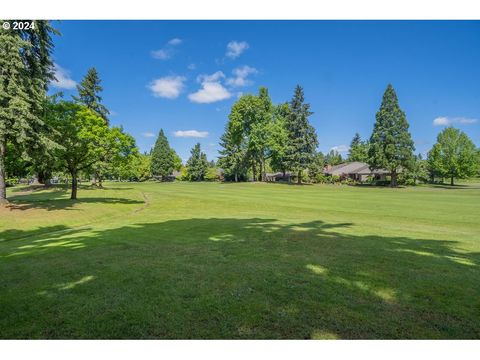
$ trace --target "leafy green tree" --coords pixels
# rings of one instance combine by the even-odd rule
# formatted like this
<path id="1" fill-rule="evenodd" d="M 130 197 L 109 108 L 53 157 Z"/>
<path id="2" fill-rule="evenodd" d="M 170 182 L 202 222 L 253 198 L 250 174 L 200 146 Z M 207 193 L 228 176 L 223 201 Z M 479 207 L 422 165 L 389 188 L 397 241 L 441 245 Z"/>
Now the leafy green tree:
<path id="1" fill-rule="evenodd" d="M 230 120 L 226 125 L 226 129 L 220 140 L 220 145 L 222 148 L 219 152 L 220 156 L 218 162 L 219 166 L 223 168 L 227 178 L 232 177 L 235 182 L 238 182 L 240 178 L 246 174 L 246 147 L 243 139 L 241 127 Z"/>
<path id="2" fill-rule="evenodd" d="M 78 96 L 73 96 L 73 99 L 78 103 L 83 104 L 103 118 L 107 125 L 108 123 L 108 116 L 110 113 L 108 109 L 101 103 L 102 97 L 98 94 L 104 90 L 100 84 L 101 80 L 97 71 L 94 66 L 88 70 L 86 75 L 79 85 L 77 85 Z"/>
<path id="3" fill-rule="evenodd" d="M 206 154 L 201 151 L 200 143 L 197 143 L 191 151 L 191 155 L 186 164 L 187 168 L 187 176 L 190 181 L 200 181 L 204 180 L 208 167 L 208 163 L 207 159 Z"/>
<path id="4" fill-rule="evenodd" d="M 428 161 L 432 169 L 433 169 L 443 177 L 449 177 L 451 186 L 453 186 L 455 177 L 461 179 L 473 176 L 477 173 L 479 167 L 477 150 L 474 144 L 466 134 L 458 129 L 451 127 L 446 127 L 437 137 L 437 141 L 431 150 L 428 155 Z"/>
<path id="5" fill-rule="evenodd" d="M 116 178 L 120 180 L 137 181 L 145 181 L 151 178 L 151 168 L 150 155 L 146 154 L 142 154 L 135 150 L 127 157 L 126 161 L 121 162 L 119 166 L 114 168 L 112 173 Z"/>
<path id="6" fill-rule="evenodd" d="M 341 155 L 338 151 L 332 149 L 325 157 L 325 163 L 332 166 L 338 165 L 342 163 L 343 161 L 343 159 Z"/>
<path id="7" fill-rule="evenodd" d="M 92 170 L 98 180 L 98 186 L 102 188 L 102 182 L 104 178 L 110 174 L 116 169 L 129 162 L 129 156 L 137 151 L 135 140 L 131 135 L 125 133 L 122 127 L 113 127 L 111 128 L 107 128 L 105 135 L 99 142 L 98 160 L 92 166 Z"/>
<path id="8" fill-rule="evenodd" d="M 282 172 L 284 177 L 285 177 L 288 165 L 286 158 L 288 139 L 288 133 L 286 127 L 286 119 L 289 113 L 289 106 L 287 102 L 279 105 L 275 106 L 274 113 L 274 119 L 270 126 L 269 133 L 269 141 L 268 145 L 270 152 L 270 166 L 273 171 L 278 171 Z"/>
<path id="9" fill-rule="evenodd" d="M 163 128 L 160 131 L 151 155 L 151 172 L 153 176 L 161 176 L 162 181 L 166 180 L 167 176 L 171 175 L 174 169 L 175 161 L 174 154 L 172 150 L 164 133 Z"/>
<path id="10" fill-rule="evenodd" d="M 7 154 L 7 143 L 11 143 L 20 152 L 31 137 L 35 136 L 35 128 L 40 122 L 39 118 L 35 115 L 29 98 L 27 89 L 28 83 L 26 80 L 27 76 L 27 70 L 21 55 L 24 50 L 29 48 L 30 44 L 22 39 L 17 32 L 8 30 L 0 29 L 0 203 L 7 203 L 6 192 L 6 179 L 5 162 Z"/>
<path id="11" fill-rule="evenodd" d="M 285 125 L 288 136 L 287 148 L 285 157 L 288 168 L 297 173 L 297 183 L 301 185 L 302 177 L 302 171 L 305 170 L 314 159 L 318 142 L 315 130 L 310 124 L 308 118 L 313 114 L 310 110 L 310 105 L 304 102 L 304 95 L 302 87 L 297 85 L 294 95 L 290 103 L 290 110 L 286 120 Z"/>
<path id="12" fill-rule="evenodd" d="M 316 182 L 317 179 L 319 175 L 323 173 L 323 171 L 325 164 L 325 157 L 322 152 L 317 152 L 314 158 L 314 159 L 309 165 L 307 169 L 308 171 L 308 176 L 311 182 Z"/>
<path id="13" fill-rule="evenodd" d="M 360 134 L 356 133 L 350 144 L 350 148 L 347 160 L 351 162 L 357 161 L 360 162 L 366 162 L 368 158 L 368 143 L 361 140 Z"/>
<path id="14" fill-rule="evenodd" d="M 428 182 L 429 176 L 429 165 L 427 161 L 423 159 L 421 154 L 417 154 L 419 155 L 414 156 L 412 160 L 412 164 L 410 167 L 400 174 L 399 179 L 406 185 L 416 185 L 419 181 L 424 182 Z"/>
<path id="15" fill-rule="evenodd" d="M 105 138 L 109 137 L 109 130 L 104 120 L 91 110 L 84 106 L 70 102 L 62 101 L 52 106 L 48 118 L 49 123 L 55 130 L 55 140 L 61 147 L 56 150 L 56 158 L 58 159 L 60 167 L 64 169 L 72 176 L 71 200 L 77 199 L 78 179 L 79 172 L 89 170 L 93 165 L 99 161 L 104 153 Z"/>
<path id="16" fill-rule="evenodd" d="M 183 165 L 182 159 L 180 157 L 175 151 L 174 149 L 171 149 L 172 153 L 173 161 L 173 169 L 176 171 L 180 171 Z"/>
<path id="17" fill-rule="evenodd" d="M 376 115 L 376 120 L 369 144 L 368 157 L 368 163 L 371 169 L 388 169 L 391 174 L 391 181 L 390 186 L 395 187 L 397 183 L 398 172 L 402 169 L 407 169 L 411 166 L 412 162 L 414 147 L 414 143 L 408 130 L 409 126 L 404 112 L 400 109 L 397 96 L 393 87 L 389 84 L 383 96 L 382 103 L 379 110 Z"/>

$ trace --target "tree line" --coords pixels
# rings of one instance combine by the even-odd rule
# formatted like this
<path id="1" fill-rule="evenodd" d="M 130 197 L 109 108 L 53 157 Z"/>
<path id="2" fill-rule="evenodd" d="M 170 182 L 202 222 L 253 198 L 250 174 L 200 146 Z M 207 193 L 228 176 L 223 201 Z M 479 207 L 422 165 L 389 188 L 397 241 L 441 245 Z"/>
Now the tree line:
<path id="1" fill-rule="evenodd" d="M 220 143 L 218 162 L 208 160 L 199 143 L 192 148 L 190 157 L 185 165 L 169 144 L 165 133 L 161 130 L 151 153 L 140 153 L 133 138 L 120 127 L 109 125 L 109 109 L 102 103 L 102 89 L 100 76 L 94 67 L 90 68 L 70 100 L 65 100 L 61 93 L 48 96 L 48 85 L 54 78 L 54 65 L 51 57 L 54 47 L 52 37 L 60 34 L 48 21 L 38 20 L 33 30 L 19 31 L 0 29 L 0 203 L 6 203 L 6 187 L 11 179 L 34 174 L 37 181 L 48 186 L 53 176 L 68 174 L 71 184 L 71 199 L 76 199 L 79 178 L 93 179 L 93 184 L 100 187 L 104 179 L 118 179 L 140 181 L 152 178 L 164 181 L 172 178 L 173 172 L 178 172 L 181 180 L 196 181 L 223 179 L 229 181 L 267 181 L 269 171 L 282 173 L 284 179 L 295 179 L 298 185 L 305 181 L 318 182 L 325 178 L 323 170 L 326 165 L 336 165 L 346 161 L 364 161 L 373 169 L 387 169 L 390 174 L 390 186 L 397 186 L 399 179 L 404 183 L 449 178 L 453 186 L 455 178 L 464 178 L 477 175 L 480 167 L 480 152 L 465 133 L 452 127 L 444 128 L 426 159 L 414 154 L 415 149 L 405 114 L 400 107 L 396 93 L 390 84 L 385 90 L 370 138 L 364 142 L 357 133 L 352 140 L 347 158 L 343 159 L 335 149 L 326 154 L 317 151 L 318 142 L 316 131 L 310 123 L 311 112 L 310 105 L 305 101 L 303 87 L 297 85 L 290 101 L 274 105 L 267 88 L 261 87 L 257 94 L 243 94 L 232 106 Z"/>

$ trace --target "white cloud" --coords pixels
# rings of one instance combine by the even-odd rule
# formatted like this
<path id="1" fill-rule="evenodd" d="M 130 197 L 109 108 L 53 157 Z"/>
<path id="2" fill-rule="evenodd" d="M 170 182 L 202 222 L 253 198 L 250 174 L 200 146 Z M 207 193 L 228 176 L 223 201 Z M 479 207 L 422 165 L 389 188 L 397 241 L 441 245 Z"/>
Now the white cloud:
<path id="1" fill-rule="evenodd" d="M 225 77 L 224 72 L 218 71 L 210 75 L 206 74 L 199 75 L 196 80 L 201 83 L 201 88 L 197 92 L 189 94 L 188 97 L 192 102 L 199 103 L 211 103 L 227 99 L 233 95 L 219 82 Z"/>
<path id="2" fill-rule="evenodd" d="M 186 78 L 182 76 L 168 76 L 153 80 L 148 87 L 152 92 L 155 97 L 161 97 L 170 99 L 174 99 L 178 97 L 183 89 Z"/>
<path id="3" fill-rule="evenodd" d="M 64 89 L 73 89 L 76 87 L 77 83 L 72 79 L 71 80 L 69 72 L 65 69 L 64 69 L 59 65 L 55 63 L 54 66 L 54 75 L 56 79 L 50 83 L 54 87 Z"/>
<path id="4" fill-rule="evenodd" d="M 202 74 L 197 77 L 197 81 L 201 83 L 210 82 L 217 82 L 223 78 L 225 78 L 225 76 L 223 72 L 222 71 L 218 71 L 210 75 L 206 74 Z"/>
<path id="5" fill-rule="evenodd" d="M 257 74 L 258 72 L 256 69 L 247 65 L 244 65 L 244 66 L 236 68 L 232 71 L 234 77 L 230 78 L 227 79 L 226 83 L 231 86 L 234 87 L 242 87 L 247 86 L 252 84 L 251 80 L 247 79 L 248 76 L 252 74 Z"/>
<path id="6" fill-rule="evenodd" d="M 145 132 L 141 134 L 143 135 L 142 136 L 149 138 L 155 137 L 155 134 L 151 132 Z"/>
<path id="7" fill-rule="evenodd" d="M 169 40 L 167 44 L 170 45 L 174 46 L 179 45 L 183 42 L 183 40 L 179 38 L 174 38 L 170 40 Z"/>
<path id="8" fill-rule="evenodd" d="M 234 59 L 240 56 L 245 50 L 249 48 L 249 44 L 247 42 L 243 41 L 240 42 L 236 41 L 232 41 L 227 44 L 227 49 L 226 56 L 232 59 Z"/>
<path id="9" fill-rule="evenodd" d="M 433 125 L 436 126 L 448 126 L 454 124 L 470 124 L 477 123 L 478 119 L 462 117 L 438 117 L 433 120 Z"/>
<path id="10" fill-rule="evenodd" d="M 349 146 L 345 145 L 337 145 L 339 146 L 334 146 L 329 150 L 333 150 L 336 151 L 340 153 L 349 151 Z"/>
<path id="11" fill-rule="evenodd" d="M 169 40 L 165 46 L 161 49 L 152 51 L 151 54 L 153 58 L 163 60 L 167 60 L 173 57 L 173 56 L 175 52 L 174 47 L 181 44 L 182 40 L 178 38 L 174 38 L 170 40 Z"/>
<path id="12" fill-rule="evenodd" d="M 183 130 L 179 130 L 174 132 L 174 136 L 176 137 L 180 137 L 199 138 L 204 138 L 208 137 L 209 133 L 206 131 L 189 130 L 181 131 Z"/>
<path id="13" fill-rule="evenodd" d="M 173 50 L 171 49 L 160 49 L 151 52 L 153 58 L 162 60 L 166 60 L 170 59 L 173 55 Z"/>

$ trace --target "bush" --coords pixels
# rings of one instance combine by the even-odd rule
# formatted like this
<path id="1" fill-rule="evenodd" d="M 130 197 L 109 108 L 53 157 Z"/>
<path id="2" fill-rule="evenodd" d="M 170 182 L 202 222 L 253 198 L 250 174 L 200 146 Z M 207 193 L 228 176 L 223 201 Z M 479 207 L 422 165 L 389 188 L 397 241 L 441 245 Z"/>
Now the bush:
<path id="1" fill-rule="evenodd" d="M 217 168 L 213 167 L 209 167 L 211 168 L 208 168 L 204 178 L 205 181 L 220 181 L 220 178 L 218 174 L 217 173 Z"/>
<path id="2" fill-rule="evenodd" d="M 12 187 L 18 184 L 19 182 L 19 178 L 7 178 L 5 182 L 7 187 Z"/>

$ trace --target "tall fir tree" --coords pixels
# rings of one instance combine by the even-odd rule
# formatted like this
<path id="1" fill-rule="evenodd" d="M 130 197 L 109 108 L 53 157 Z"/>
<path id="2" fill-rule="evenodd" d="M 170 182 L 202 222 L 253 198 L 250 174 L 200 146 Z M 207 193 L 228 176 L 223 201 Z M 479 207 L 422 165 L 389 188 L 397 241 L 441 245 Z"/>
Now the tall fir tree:
<path id="1" fill-rule="evenodd" d="M 88 71 L 86 75 L 79 85 L 77 85 L 78 96 L 73 96 L 73 99 L 78 103 L 83 104 L 95 112 L 101 117 L 102 117 L 107 124 L 109 123 L 108 116 L 110 113 L 108 109 L 101 103 L 102 97 L 98 94 L 104 90 L 100 84 L 101 80 L 97 71 L 95 67 L 91 67 Z"/>
<path id="2" fill-rule="evenodd" d="M 309 122 L 308 118 L 313 114 L 310 110 L 310 105 L 304 102 L 304 94 L 301 86 L 297 85 L 294 95 L 290 103 L 290 109 L 285 124 L 288 135 L 288 142 L 285 156 L 289 169 L 297 173 L 297 183 L 301 185 L 302 179 L 302 171 L 308 167 L 315 158 L 318 142 L 315 130 Z"/>
<path id="3" fill-rule="evenodd" d="M 11 30 L 0 29 L 0 203 L 6 203 L 6 178 L 5 161 L 7 153 L 7 142 L 17 147 L 23 147 L 30 137 L 35 136 L 34 129 L 41 121 L 36 115 L 32 108 L 32 104 L 28 95 L 28 79 L 27 70 L 22 55 L 31 45 L 27 42 L 22 40 L 18 32 Z"/>
<path id="4" fill-rule="evenodd" d="M 205 153 L 202 153 L 200 143 L 198 143 L 191 149 L 191 155 L 186 164 L 187 168 L 187 174 L 190 181 L 200 181 L 204 180 L 206 174 L 208 169 L 208 161 Z"/>
<path id="5" fill-rule="evenodd" d="M 383 99 L 379 110 L 376 114 L 376 120 L 372 134 L 369 142 L 368 159 L 368 163 L 372 169 L 379 169 L 383 168 L 389 170 L 391 177 L 390 187 L 397 187 L 398 172 L 411 167 L 413 158 L 414 144 L 408 129 L 409 127 L 405 114 L 401 109 L 399 105 L 397 95 L 391 84 L 389 84 L 383 96 Z"/>
<path id="6" fill-rule="evenodd" d="M 166 180 L 167 176 L 171 175 L 174 169 L 174 157 L 173 152 L 165 135 L 163 129 L 161 129 L 151 154 L 151 172 L 153 176 L 161 176 L 162 181 Z"/>
<path id="7" fill-rule="evenodd" d="M 352 162 L 356 161 L 361 162 L 365 162 L 368 158 L 368 143 L 362 141 L 360 135 L 356 132 L 355 135 L 351 142 L 348 157 L 348 161 Z"/>
<path id="8" fill-rule="evenodd" d="M 477 151 L 475 145 L 467 135 L 458 129 L 451 127 L 446 127 L 437 137 L 437 141 L 428 155 L 428 161 L 431 168 L 440 176 L 450 178 L 450 183 L 453 187 L 455 178 L 465 178 L 476 175 L 479 168 Z"/>

